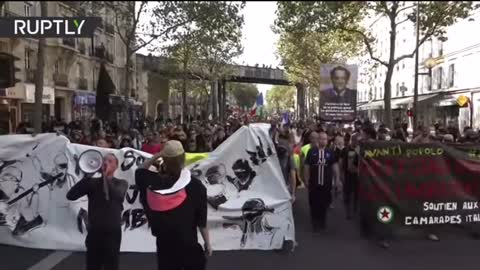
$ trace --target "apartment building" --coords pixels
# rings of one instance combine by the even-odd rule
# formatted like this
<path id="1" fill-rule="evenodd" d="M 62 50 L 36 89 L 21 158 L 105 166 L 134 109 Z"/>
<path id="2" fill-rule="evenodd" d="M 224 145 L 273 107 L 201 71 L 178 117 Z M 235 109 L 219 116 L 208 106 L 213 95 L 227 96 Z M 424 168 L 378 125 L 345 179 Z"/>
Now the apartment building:
<path id="1" fill-rule="evenodd" d="M 47 45 L 45 61 L 44 88 L 44 118 L 53 117 L 67 121 L 78 119 L 89 119 L 95 115 L 95 94 L 100 66 L 103 62 L 116 87 L 116 92 L 111 98 L 112 110 L 118 113 L 122 109 L 118 106 L 122 104 L 120 94 L 125 87 L 126 49 L 114 26 L 114 12 L 107 6 L 90 2 L 75 1 L 53 2 L 48 1 L 48 16 L 68 17 L 85 15 L 102 17 L 102 25 L 97 28 L 93 37 L 89 38 L 49 38 L 45 40 Z M 32 119 L 34 98 L 34 75 L 36 70 L 38 39 L 22 38 L 0 38 L 0 51 L 10 53 L 20 58 L 16 67 L 20 69 L 16 76 L 22 81 L 12 88 L 0 90 L 0 98 L 2 106 L 2 123 L 8 123 L 10 133 L 14 131 L 20 121 Z M 3 16 L 40 16 L 40 1 L 7 1 L 1 11 Z M 130 82 L 131 103 L 139 106 L 138 93 L 132 90 L 136 88 L 136 76 L 132 74 Z M 135 55 L 132 55 L 132 64 L 128 72 L 135 73 Z M 123 8 L 120 4 L 114 8 Z"/>
<path id="2" fill-rule="evenodd" d="M 431 37 L 422 45 L 419 51 L 419 101 L 418 116 L 419 122 L 425 125 L 431 125 L 436 123 L 457 125 L 461 129 L 467 126 L 480 127 L 480 97 L 477 93 L 480 89 L 480 77 L 474 75 L 474 66 L 480 55 L 480 37 L 472 35 L 480 26 L 480 9 L 475 9 L 470 17 L 463 19 L 448 27 L 447 32 L 443 37 Z M 383 121 L 384 104 L 383 99 L 386 68 L 369 60 L 369 55 L 359 58 L 370 63 L 360 66 L 358 94 L 359 105 L 358 110 L 361 115 L 375 122 Z M 407 117 L 406 110 L 413 108 L 414 70 L 414 58 L 407 58 L 396 65 L 391 83 L 392 95 L 391 101 L 393 118 L 405 121 Z M 375 53 L 381 59 L 387 59 L 390 51 L 389 40 L 390 25 L 387 18 L 378 17 L 364 23 L 369 27 L 376 38 Z M 397 28 L 396 51 L 396 56 L 412 53 L 415 47 L 416 30 L 413 21 L 407 20 Z M 472 106 L 459 106 L 457 100 L 461 95 L 469 98 Z M 426 66 L 427 62 L 434 63 L 430 70 Z M 401 14 L 399 20 L 406 19 L 407 14 Z"/>

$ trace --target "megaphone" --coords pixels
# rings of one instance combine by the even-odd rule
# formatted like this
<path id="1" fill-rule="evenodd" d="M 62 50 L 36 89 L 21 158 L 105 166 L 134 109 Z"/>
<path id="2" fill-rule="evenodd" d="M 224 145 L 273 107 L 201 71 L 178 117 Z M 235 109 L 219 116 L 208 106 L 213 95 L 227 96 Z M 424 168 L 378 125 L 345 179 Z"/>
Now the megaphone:
<path id="1" fill-rule="evenodd" d="M 103 157 L 102 153 L 96 150 L 87 150 L 81 154 L 78 160 L 79 167 L 81 171 L 82 171 L 86 174 L 92 174 L 97 172 L 102 168 L 103 162 Z"/>

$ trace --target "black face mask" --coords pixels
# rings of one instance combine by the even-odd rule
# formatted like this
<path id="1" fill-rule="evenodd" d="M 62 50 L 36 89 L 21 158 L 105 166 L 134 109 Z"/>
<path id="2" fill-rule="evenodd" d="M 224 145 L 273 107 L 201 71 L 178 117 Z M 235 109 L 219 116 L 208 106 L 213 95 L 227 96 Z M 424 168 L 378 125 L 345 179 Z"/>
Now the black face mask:
<path id="1" fill-rule="evenodd" d="M 67 169 L 68 165 L 68 163 L 63 163 L 56 165 L 59 167 L 57 168 L 63 169 Z"/>

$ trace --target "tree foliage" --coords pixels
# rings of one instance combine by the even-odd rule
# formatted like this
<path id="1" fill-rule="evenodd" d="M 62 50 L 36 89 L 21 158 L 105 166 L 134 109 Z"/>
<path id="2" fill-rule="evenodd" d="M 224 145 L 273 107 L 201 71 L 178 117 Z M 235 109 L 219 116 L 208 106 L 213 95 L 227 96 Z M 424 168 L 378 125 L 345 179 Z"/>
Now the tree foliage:
<path id="1" fill-rule="evenodd" d="M 413 18 L 417 7 L 414 2 L 398 1 L 375 1 L 361 2 L 357 1 L 335 2 L 309 2 L 291 1 L 289 2 L 279 2 L 277 11 L 278 15 L 276 27 L 287 33 L 295 33 L 305 31 L 328 35 L 340 31 L 351 36 L 353 42 L 360 38 L 369 54 L 370 58 L 381 65 L 385 66 L 387 70 L 384 86 L 385 116 L 385 124 L 391 126 L 392 120 L 390 98 L 391 100 L 391 81 L 395 65 L 404 59 L 413 57 L 421 44 L 433 36 L 440 36 L 445 33 L 447 27 L 461 18 L 467 17 L 473 6 L 471 1 L 420 1 L 418 5 L 420 13 L 420 22 L 421 36 L 419 44 L 413 47 L 409 53 L 402 55 L 395 54 L 396 46 L 397 27 Z M 387 18 L 390 27 L 389 50 L 387 59 L 382 59 L 375 51 L 375 43 L 377 39 L 364 22 L 375 18 Z"/>
<path id="2" fill-rule="evenodd" d="M 341 31 L 332 32 L 325 35 L 315 32 L 280 32 L 280 37 L 277 46 L 277 52 L 281 59 L 283 65 L 288 73 L 289 77 L 293 82 L 304 83 L 314 87 L 320 85 L 319 75 L 320 65 L 328 63 L 344 63 L 348 59 L 356 55 L 360 52 L 360 39 L 355 40 L 350 36 Z"/>
<path id="3" fill-rule="evenodd" d="M 221 1 L 213 2 L 199 1 L 195 2 L 183 2 L 183 8 L 194 15 L 200 13 L 204 15 L 179 27 L 176 32 L 169 36 L 169 44 L 165 47 L 161 47 L 157 49 L 163 52 L 167 55 L 177 60 L 180 65 L 188 61 L 188 72 L 195 74 L 200 73 L 213 79 L 222 77 L 225 72 L 225 66 L 232 63 L 233 58 L 234 58 L 242 53 L 241 39 L 242 35 L 243 17 L 240 13 L 244 6 L 244 2 L 231 2 Z"/>
<path id="4" fill-rule="evenodd" d="M 289 110 L 290 108 L 294 108 L 295 104 L 294 100 L 296 91 L 295 87 L 287 86 L 274 86 L 267 92 L 267 96 L 266 98 L 269 110 L 272 111 L 276 111 L 278 114 L 282 111 Z"/>
<path id="5" fill-rule="evenodd" d="M 241 107 L 246 107 L 250 108 L 254 104 L 259 93 L 258 89 L 257 89 L 256 85 L 252 84 L 238 83 L 233 83 L 230 85 L 231 91 L 232 89 L 231 93 L 236 101 L 237 105 Z"/>
<path id="6" fill-rule="evenodd" d="M 244 6 L 244 2 L 229 2 L 223 1 L 211 2 L 200 1 L 196 2 L 183 2 L 183 8 L 194 15 L 200 13 L 204 15 L 188 23 L 183 25 L 174 33 L 170 37 L 170 45 L 163 49 L 167 56 L 175 60 L 179 69 L 183 75 L 183 88 L 182 95 L 185 101 L 187 94 L 187 74 L 203 81 L 204 91 L 209 96 L 209 85 L 208 81 L 216 80 L 230 75 L 231 70 L 228 68 L 234 58 L 242 53 L 242 48 L 241 41 L 243 21 L 243 17 L 240 13 Z"/>

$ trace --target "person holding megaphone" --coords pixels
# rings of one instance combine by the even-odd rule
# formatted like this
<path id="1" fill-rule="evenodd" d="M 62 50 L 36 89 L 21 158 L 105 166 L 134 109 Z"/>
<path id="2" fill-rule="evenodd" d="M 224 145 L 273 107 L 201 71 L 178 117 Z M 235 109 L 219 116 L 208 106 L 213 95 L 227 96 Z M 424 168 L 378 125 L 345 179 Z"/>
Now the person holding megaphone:
<path id="1" fill-rule="evenodd" d="M 111 153 L 107 154 L 102 158 L 100 152 L 94 151 L 100 156 L 96 157 L 85 155 L 88 160 L 79 162 L 82 171 L 89 171 L 93 173 L 91 177 L 85 177 L 71 188 L 67 194 L 67 200 L 76 200 L 86 195 L 88 198 L 88 233 L 86 239 L 87 256 L 86 257 L 87 270 L 119 270 L 119 254 L 122 235 L 121 228 L 121 216 L 123 209 L 123 203 L 128 187 L 128 181 L 115 178 L 114 174 L 119 164 L 117 157 Z M 95 178 L 97 171 L 101 171 L 101 177 Z M 98 168 L 96 165 L 98 160 Z"/>

